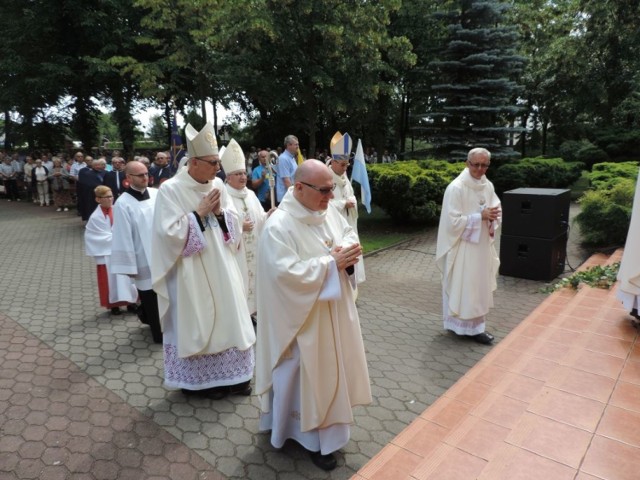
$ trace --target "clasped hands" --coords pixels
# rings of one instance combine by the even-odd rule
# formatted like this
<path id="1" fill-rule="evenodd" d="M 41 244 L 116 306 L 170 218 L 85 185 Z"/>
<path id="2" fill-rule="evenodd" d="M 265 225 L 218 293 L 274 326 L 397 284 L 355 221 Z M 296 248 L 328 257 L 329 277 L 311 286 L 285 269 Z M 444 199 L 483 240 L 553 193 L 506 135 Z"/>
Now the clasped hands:
<path id="1" fill-rule="evenodd" d="M 196 213 L 203 219 L 209 215 L 210 212 L 217 216 L 221 215 L 221 194 L 219 188 L 214 188 L 213 190 L 203 197 L 198 206 Z"/>
<path id="2" fill-rule="evenodd" d="M 334 248 L 331 253 L 336 263 L 338 270 L 344 270 L 349 267 L 355 265 L 359 261 L 358 257 L 362 254 L 362 248 L 360 244 L 355 244 L 344 247 L 339 246 Z"/>
<path id="3" fill-rule="evenodd" d="M 501 213 L 501 211 L 500 207 L 490 207 L 482 210 L 481 215 L 482 220 L 489 221 L 493 221 L 498 219 Z"/>

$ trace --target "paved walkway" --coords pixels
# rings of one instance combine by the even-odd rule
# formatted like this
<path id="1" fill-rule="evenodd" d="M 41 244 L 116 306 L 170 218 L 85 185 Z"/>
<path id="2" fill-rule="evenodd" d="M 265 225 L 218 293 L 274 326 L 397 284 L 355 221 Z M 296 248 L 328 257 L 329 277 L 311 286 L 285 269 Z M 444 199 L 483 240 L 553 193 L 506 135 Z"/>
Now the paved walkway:
<path id="1" fill-rule="evenodd" d="M 366 257 L 367 281 L 360 289 L 358 303 L 369 365 L 374 401 L 370 406 L 356 408 L 351 441 L 338 457 L 339 467 L 330 474 L 316 469 L 299 446 L 288 444 L 280 452 L 270 446 L 267 436 L 258 432 L 258 411 L 256 397 L 236 397 L 215 401 L 184 397 L 180 392 L 166 390 L 162 384 L 162 348 L 152 343 L 150 333 L 133 315 L 111 316 L 98 305 L 94 264 L 83 252 L 83 228 L 74 212 L 58 212 L 30 204 L 0 202 L 0 479 L 216 479 L 349 479 L 492 349 L 458 339 L 441 331 L 439 275 L 434 265 L 435 229 L 397 247 Z M 499 342 L 547 297 L 539 292 L 544 283 L 501 276 L 489 325 Z M 575 267 L 585 259 L 570 234 L 569 262 Z"/>

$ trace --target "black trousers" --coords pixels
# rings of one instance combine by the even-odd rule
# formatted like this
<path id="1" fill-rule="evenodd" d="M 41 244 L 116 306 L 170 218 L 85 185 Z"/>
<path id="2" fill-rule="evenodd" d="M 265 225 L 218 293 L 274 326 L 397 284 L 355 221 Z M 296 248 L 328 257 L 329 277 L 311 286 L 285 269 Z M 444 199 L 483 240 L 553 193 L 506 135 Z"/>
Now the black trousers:
<path id="1" fill-rule="evenodd" d="M 19 192 L 16 179 L 6 179 L 3 181 L 5 188 L 5 193 L 8 199 L 13 200 L 17 200 L 19 197 Z"/>
<path id="2" fill-rule="evenodd" d="M 155 343 L 162 343 L 162 334 L 160 325 L 159 312 L 157 300 L 157 294 L 152 290 L 141 290 L 137 289 L 141 304 L 138 314 L 142 323 L 148 324 L 151 330 L 152 336 Z"/>

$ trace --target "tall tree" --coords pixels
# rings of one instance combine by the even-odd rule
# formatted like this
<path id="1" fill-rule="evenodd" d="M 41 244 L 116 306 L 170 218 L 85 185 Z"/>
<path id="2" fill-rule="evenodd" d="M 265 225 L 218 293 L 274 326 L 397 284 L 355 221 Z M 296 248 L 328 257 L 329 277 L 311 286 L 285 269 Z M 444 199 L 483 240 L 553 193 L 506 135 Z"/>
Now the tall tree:
<path id="1" fill-rule="evenodd" d="M 549 127 L 553 125 L 570 139 L 573 128 L 568 124 L 575 122 L 580 110 L 578 102 L 582 103 L 590 94 L 586 91 L 578 90 L 584 66 L 584 57 L 578 54 L 582 40 L 576 35 L 579 0 L 516 0 L 514 7 L 509 13 L 509 20 L 517 26 L 520 33 L 520 53 L 528 59 L 518 82 L 523 86 L 522 98 L 523 102 L 520 123 L 525 130 L 520 137 L 519 146 L 521 155 L 546 154 Z"/>
<path id="2" fill-rule="evenodd" d="M 451 4 L 451 0 L 404 0 L 401 8 L 392 18 L 390 29 L 394 36 L 404 36 L 408 38 L 412 46 L 412 51 L 416 57 L 416 63 L 412 67 L 403 69 L 401 77 L 398 83 L 398 94 L 397 105 L 398 109 L 397 128 L 398 144 L 401 152 L 405 152 L 407 148 L 405 143 L 415 121 L 419 116 L 415 113 L 423 113 L 429 110 L 433 97 L 430 86 L 437 81 L 434 70 L 429 64 L 436 59 L 437 53 L 446 46 L 446 25 L 441 19 L 436 17 L 435 13 L 445 8 L 447 4 Z"/>
<path id="3" fill-rule="evenodd" d="M 363 1 L 345 2 L 340 0 L 239 0 L 217 11 L 217 19 L 209 30 L 199 33 L 209 41 L 210 50 L 222 52 L 220 73 L 224 75 L 223 82 L 234 84 L 251 106 L 258 110 L 262 119 L 285 117 L 288 130 L 279 132 L 282 137 L 287 133 L 304 133 L 309 140 L 308 147 L 312 154 L 316 148 L 316 135 L 322 127 L 322 123 L 331 115 L 356 119 L 374 109 L 377 101 L 388 85 L 386 79 L 397 76 L 399 65 L 410 65 L 414 60 L 407 39 L 388 35 L 389 14 L 399 8 L 400 0 Z"/>
<path id="4" fill-rule="evenodd" d="M 58 105 L 59 100 L 67 91 L 67 79 L 69 72 L 59 48 L 61 36 L 59 9 L 56 8 L 57 2 L 42 0 L 30 2 L 22 2 L 18 0 L 9 0 L 0 4 L 0 31 L 4 32 L 0 46 L 0 93 L 0 110 L 6 112 L 17 112 L 20 125 L 15 125 L 13 121 L 6 122 L 6 128 L 13 127 L 8 139 L 10 144 L 28 142 L 31 147 L 44 146 L 50 148 L 61 145 L 63 138 L 61 133 L 58 145 L 49 144 L 55 139 L 49 138 L 45 146 L 36 134 L 35 124 L 47 120 L 52 128 L 54 119 L 50 117 L 50 107 Z M 52 130 L 48 128 L 38 128 L 42 131 Z M 59 124 L 63 129 L 65 119 Z M 20 138 L 13 136 L 22 134 Z"/>
<path id="5" fill-rule="evenodd" d="M 489 149 L 496 160 L 514 157 L 518 155 L 508 143 L 509 136 L 515 132 L 520 132 L 522 128 L 510 126 L 520 109 L 516 103 L 520 90 L 515 80 L 523 65 L 524 58 L 516 54 L 518 35 L 513 25 L 503 25 L 502 20 L 509 6 L 505 1 L 460 0 L 457 9 L 443 15 L 449 22 L 449 43 L 439 59 L 431 64 L 442 83 L 431 86 L 434 102 L 430 110 L 425 112 L 421 126 L 427 138 L 433 143 L 436 154 L 451 159 L 465 159 L 469 147 L 484 147 Z"/>

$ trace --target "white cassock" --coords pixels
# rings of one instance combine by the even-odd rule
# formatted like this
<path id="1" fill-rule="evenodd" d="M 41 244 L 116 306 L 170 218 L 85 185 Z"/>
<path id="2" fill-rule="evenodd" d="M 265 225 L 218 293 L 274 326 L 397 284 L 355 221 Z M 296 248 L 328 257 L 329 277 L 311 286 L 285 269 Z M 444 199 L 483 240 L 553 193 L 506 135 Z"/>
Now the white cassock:
<path id="1" fill-rule="evenodd" d="M 229 184 L 225 184 L 226 188 L 231 198 L 235 209 L 242 217 L 249 218 L 254 224 L 254 228 L 250 231 L 243 231 L 238 251 L 237 260 L 242 274 L 247 295 L 247 302 L 250 313 L 255 313 L 257 309 L 255 296 L 258 241 L 267 218 L 267 215 L 254 192 L 246 187 L 241 190 L 234 189 Z"/>
<path id="2" fill-rule="evenodd" d="M 442 274 L 443 290 L 443 306 L 444 328 L 460 335 L 475 335 L 485 331 L 485 316 L 493 305 L 493 292 L 497 287 L 496 277 L 499 265 L 499 259 L 494 247 L 495 232 L 500 223 L 500 219 L 490 223 L 481 219 L 481 211 L 485 208 L 500 206 L 500 201 L 495 192 L 492 183 L 484 176 L 479 180 L 474 179 L 466 169 L 448 185 L 444 195 L 438 233 L 436 256 L 437 265 Z"/>
<path id="3" fill-rule="evenodd" d="M 271 430 L 271 443 L 277 448 L 281 447 L 287 438 L 292 438 L 309 450 L 327 454 L 343 447 L 349 440 L 353 406 L 371 403 L 371 394 L 366 359 L 354 294 L 355 281 L 344 271 L 338 271 L 330 251 L 337 246 L 347 246 L 358 242 L 355 232 L 331 204 L 325 212 L 311 212 L 298 202 L 290 189 L 279 206 L 267 221 L 259 243 L 257 288 L 258 318 L 256 388 L 261 406 L 260 430 Z"/>
<path id="4" fill-rule="evenodd" d="M 630 224 L 623 254 L 618 274 L 618 283 L 617 296 L 622 302 L 625 308 L 629 311 L 640 309 L 640 200 L 640 172 L 636 185 L 634 199 Z"/>
<path id="5" fill-rule="evenodd" d="M 97 265 L 105 265 L 107 270 L 108 285 L 109 293 L 109 303 L 113 304 L 121 302 L 136 303 L 138 297 L 138 293 L 130 277 L 113 273 L 110 265 L 110 261 L 112 248 L 112 228 L 109 216 L 104 214 L 102 209 L 99 205 L 88 220 L 85 230 L 85 252 L 87 256 L 93 257 Z"/>
<path id="6" fill-rule="evenodd" d="M 256 338 L 247 305 L 242 276 L 236 260 L 236 254 L 241 233 L 241 223 L 221 180 L 217 178 L 204 184 L 196 182 L 189 174 L 187 169 L 183 169 L 172 178 L 164 182 L 159 190 L 153 226 L 153 259 L 152 264 L 153 288 L 157 295 L 161 323 L 163 331 L 165 381 L 167 387 L 197 390 L 238 384 L 250 380 L 253 376 L 255 357 L 253 346 Z M 224 232 L 214 215 L 202 219 L 206 226 L 203 233 L 193 213 L 201 201 L 214 187 L 221 191 L 221 204 L 229 233 Z"/>
<path id="7" fill-rule="evenodd" d="M 334 198 L 330 201 L 343 216 L 349 225 L 353 228 L 354 232 L 358 235 L 357 221 L 358 221 L 358 211 L 357 202 L 352 185 L 346 174 L 338 176 L 331 168 L 330 170 L 333 176 L 333 180 L 336 185 L 334 192 Z M 355 266 L 355 271 L 357 283 L 361 283 L 366 281 L 363 256 L 359 256 L 359 261 Z M 348 200 L 352 202 L 357 206 L 353 207 L 347 207 Z"/>
<path id="8" fill-rule="evenodd" d="M 111 266 L 114 273 L 129 275 L 138 289 L 144 291 L 152 289 L 151 274 L 151 251 L 152 237 L 151 233 L 157 189 L 147 188 L 149 199 L 140 201 L 127 192 L 122 193 L 113 207 L 114 217 Z"/>

